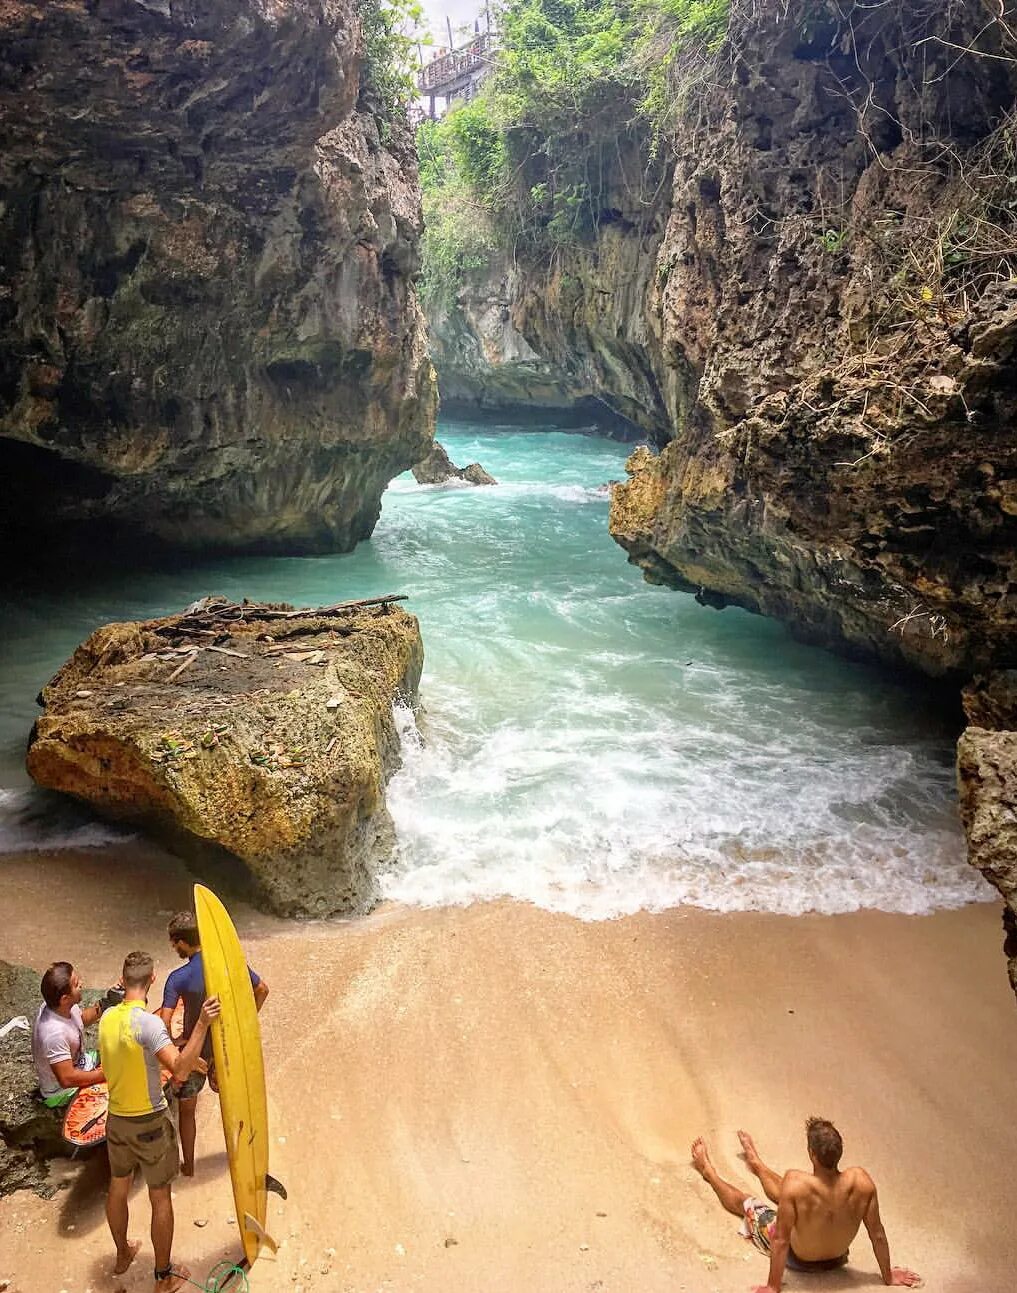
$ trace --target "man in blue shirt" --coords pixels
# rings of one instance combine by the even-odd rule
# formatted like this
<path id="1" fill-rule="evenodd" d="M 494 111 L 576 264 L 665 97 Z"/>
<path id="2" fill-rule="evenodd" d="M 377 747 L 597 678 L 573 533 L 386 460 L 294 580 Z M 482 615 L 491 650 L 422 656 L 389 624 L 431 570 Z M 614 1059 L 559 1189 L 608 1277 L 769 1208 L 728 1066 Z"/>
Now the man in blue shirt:
<path id="1" fill-rule="evenodd" d="M 182 1034 L 177 1043 L 181 1048 L 185 1045 L 200 1017 L 205 997 L 204 975 L 196 917 L 192 911 L 177 912 L 171 919 L 168 928 L 169 939 L 177 954 L 188 962 L 168 976 L 159 1013 L 167 1028 L 179 1001 L 184 1003 L 184 1021 Z M 177 1092 L 183 1175 L 193 1177 L 196 1131 L 196 1099 L 206 1080 L 205 1072 L 194 1070 Z M 268 994 L 268 985 L 248 966 L 257 1009 L 260 1011 Z M 201 1054 L 207 1069 L 212 1063 L 212 1048 L 210 1035 Z"/>

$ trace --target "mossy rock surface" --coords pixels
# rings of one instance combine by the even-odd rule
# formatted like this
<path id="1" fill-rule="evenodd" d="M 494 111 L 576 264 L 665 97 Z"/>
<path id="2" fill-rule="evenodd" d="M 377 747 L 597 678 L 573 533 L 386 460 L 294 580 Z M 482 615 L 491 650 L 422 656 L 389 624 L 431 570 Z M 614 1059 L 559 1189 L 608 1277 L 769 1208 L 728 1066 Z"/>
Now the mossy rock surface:
<path id="1" fill-rule="evenodd" d="M 241 606 L 222 619 L 223 601 L 212 602 L 206 613 L 108 625 L 91 635 L 42 691 L 44 713 L 36 722 L 27 756 L 28 773 L 41 785 L 73 795 L 109 818 L 135 823 L 160 835 L 178 851 L 204 865 L 212 855 L 240 860 L 250 880 L 248 896 L 285 915 L 324 915 L 366 911 L 377 898 L 376 870 L 392 857 L 395 842 L 383 787 L 399 756 L 392 704 L 414 701 L 424 653 L 416 618 L 390 605 L 359 608 L 346 613 L 291 613 L 288 608 Z"/>

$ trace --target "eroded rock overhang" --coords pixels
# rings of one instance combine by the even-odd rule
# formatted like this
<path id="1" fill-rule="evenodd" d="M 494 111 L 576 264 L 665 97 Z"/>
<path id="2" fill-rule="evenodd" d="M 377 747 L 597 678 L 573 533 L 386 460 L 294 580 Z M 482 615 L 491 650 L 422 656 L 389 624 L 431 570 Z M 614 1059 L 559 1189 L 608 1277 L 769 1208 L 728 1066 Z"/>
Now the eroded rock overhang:
<path id="1" fill-rule="evenodd" d="M 0 13 L 0 261 L 0 511 L 7 540 L 81 525 L 183 547 L 275 551 L 344 550 L 372 531 L 386 482 L 423 456 L 433 430 L 435 393 L 415 289 L 420 213 L 412 141 L 404 121 L 386 120 L 365 76 L 360 25 L 353 0 L 99 0 L 13 0 Z"/>

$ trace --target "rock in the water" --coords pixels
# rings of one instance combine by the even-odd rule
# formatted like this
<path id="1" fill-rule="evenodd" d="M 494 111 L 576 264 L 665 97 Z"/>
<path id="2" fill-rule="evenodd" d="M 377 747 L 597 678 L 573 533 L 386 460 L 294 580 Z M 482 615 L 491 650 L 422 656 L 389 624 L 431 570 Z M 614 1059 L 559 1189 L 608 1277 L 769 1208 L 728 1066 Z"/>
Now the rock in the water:
<path id="1" fill-rule="evenodd" d="M 961 815 L 968 842 L 969 859 L 999 891 L 1007 905 L 1004 914 L 1004 949 L 1007 957 L 1011 984 L 1017 994 L 1017 729 L 1017 671 L 1009 670 L 975 680 L 964 692 L 965 708 L 971 723 L 959 740 L 957 760 Z"/>
<path id="2" fill-rule="evenodd" d="M 462 479 L 473 485 L 493 485 L 498 483 L 479 463 L 471 463 L 459 473 Z"/>
<path id="3" fill-rule="evenodd" d="M 478 463 L 472 463 L 463 468 L 456 467 L 445 449 L 438 441 L 434 441 L 427 456 L 412 468 L 412 473 L 419 484 L 440 484 L 452 479 L 458 479 L 474 485 L 494 485 L 498 482 Z"/>
<path id="4" fill-rule="evenodd" d="M 186 616 L 108 625 L 94 632 L 42 691 L 44 713 L 35 724 L 27 756 L 28 772 L 39 784 L 78 797 L 106 816 L 151 828 L 185 856 L 207 859 L 209 846 L 240 860 L 256 883 L 256 894 L 279 914 L 316 915 L 367 910 L 376 898 L 376 870 L 393 853 L 394 833 L 384 800 L 384 784 L 399 755 L 392 702 L 415 697 L 424 655 L 416 618 L 390 604 L 290 613 L 289 608 L 226 604 L 224 598 Z"/>
<path id="5" fill-rule="evenodd" d="M 347 550 L 373 530 L 386 482 L 420 458 L 434 429 L 434 381 L 414 285 L 420 228 L 415 149 L 405 118 L 387 116 L 371 83 L 355 0 L 175 0 L 171 3 L 46 3 L 12 0 L 0 7 L 0 411 L 0 525 L 7 539 L 37 542 L 39 529 L 112 525 L 115 536 L 193 548 L 293 551 Z"/>

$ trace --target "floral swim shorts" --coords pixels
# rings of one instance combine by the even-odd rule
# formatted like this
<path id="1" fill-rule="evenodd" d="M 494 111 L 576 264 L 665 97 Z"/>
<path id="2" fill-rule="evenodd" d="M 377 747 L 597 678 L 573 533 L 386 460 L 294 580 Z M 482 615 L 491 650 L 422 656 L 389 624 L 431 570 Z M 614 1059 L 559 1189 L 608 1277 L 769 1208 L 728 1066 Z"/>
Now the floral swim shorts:
<path id="1" fill-rule="evenodd" d="M 771 1240 L 775 1228 L 776 1210 L 773 1204 L 766 1200 L 750 1197 L 745 1200 L 743 1206 L 745 1217 L 741 1231 L 742 1236 L 750 1241 L 763 1255 L 769 1255 L 771 1250 Z"/>

